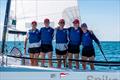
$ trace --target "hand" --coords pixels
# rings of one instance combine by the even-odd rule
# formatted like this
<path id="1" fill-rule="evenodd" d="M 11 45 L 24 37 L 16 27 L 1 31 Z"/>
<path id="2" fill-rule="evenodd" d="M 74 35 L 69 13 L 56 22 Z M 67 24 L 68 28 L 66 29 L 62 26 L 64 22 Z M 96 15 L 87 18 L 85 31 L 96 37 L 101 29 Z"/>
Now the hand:
<path id="1" fill-rule="evenodd" d="M 63 46 L 67 49 L 68 49 L 68 46 L 66 45 Z"/>

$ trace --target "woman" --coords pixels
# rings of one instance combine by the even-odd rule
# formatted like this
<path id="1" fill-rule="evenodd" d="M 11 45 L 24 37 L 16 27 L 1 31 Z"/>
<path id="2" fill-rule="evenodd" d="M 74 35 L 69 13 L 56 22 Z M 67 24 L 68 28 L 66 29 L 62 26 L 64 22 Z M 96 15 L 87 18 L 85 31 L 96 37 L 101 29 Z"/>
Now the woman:
<path id="1" fill-rule="evenodd" d="M 30 24 L 32 25 L 32 29 L 29 30 L 25 39 L 25 44 L 24 51 L 26 56 L 26 52 L 27 40 L 29 40 L 29 46 L 28 53 L 30 54 L 30 58 L 38 58 L 40 51 L 40 42 L 39 44 L 40 40 L 40 35 L 39 30 L 35 27 L 37 27 L 37 23 L 38 22 L 34 21 Z M 38 60 L 36 59 L 31 59 L 31 65 L 34 66 L 38 66 Z"/>
<path id="2" fill-rule="evenodd" d="M 64 67 L 66 67 L 66 61 L 67 55 L 66 57 L 67 51 L 67 47 L 68 39 L 67 32 L 68 34 L 67 29 L 64 28 L 65 23 L 64 19 L 60 19 L 58 24 L 60 25 L 56 28 L 56 36 L 55 34 L 56 40 L 56 51 L 57 59 L 66 59 L 62 61 L 65 63 L 64 64 Z M 58 68 L 61 68 L 61 60 L 58 60 Z M 64 58 L 62 58 L 62 57 L 63 57 Z"/>
<path id="3" fill-rule="evenodd" d="M 75 58 L 75 59 L 79 59 L 79 57 L 80 47 L 79 49 L 81 42 L 81 36 L 82 32 L 80 27 L 79 26 L 80 23 L 78 19 L 75 19 L 73 22 L 73 26 L 75 27 L 71 27 L 68 29 L 69 33 L 69 39 L 68 52 L 68 57 L 69 59 L 73 59 L 73 55 Z M 69 68 L 72 68 L 72 62 L 73 61 L 69 60 Z M 79 69 L 79 63 L 80 62 L 76 61 L 76 69 Z"/>
<path id="4" fill-rule="evenodd" d="M 95 53 L 93 43 L 93 39 L 98 45 L 99 46 L 100 46 L 100 42 L 99 41 L 93 33 L 94 32 L 89 31 L 87 27 L 86 23 L 83 23 L 81 26 L 82 32 L 83 30 L 82 39 L 82 47 L 83 45 L 82 52 L 82 60 L 85 60 L 94 61 L 95 57 Z M 96 69 L 94 68 L 94 64 L 92 63 L 90 63 L 91 70 L 92 70 Z M 84 61 L 82 64 L 84 71 L 86 68 L 86 64 Z"/>
<path id="5" fill-rule="evenodd" d="M 42 27 L 40 31 L 41 37 L 41 51 L 40 55 L 41 53 L 41 58 L 44 59 L 45 59 L 46 52 L 48 54 L 48 58 L 51 59 L 52 59 L 52 53 L 53 49 L 52 44 L 53 37 L 54 29 L 49 26 L 50 22 L 49 19 L 45 19 L 44 22 L 45 27 Z M 49 62 L 49 67 L 52 67 L 52 60 L 47 61 Z M 42 60 L 41 65 L 41 66 L 45 66 L 44 63 L 45 65 L 45 60 Z"/>

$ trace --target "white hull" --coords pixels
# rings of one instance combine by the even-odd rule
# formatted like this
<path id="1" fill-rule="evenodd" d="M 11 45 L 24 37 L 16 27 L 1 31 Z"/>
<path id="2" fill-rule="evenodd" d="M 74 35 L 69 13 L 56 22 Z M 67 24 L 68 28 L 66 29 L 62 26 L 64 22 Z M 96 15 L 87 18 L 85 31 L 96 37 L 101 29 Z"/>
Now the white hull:
<path id="1" fill-rule="evenodd" d="M 21 64 L 21 60 L 16 61 L 16 60 L 13 59 L 15 58 L 8 58 L 5 56 L 4 57 L 4 61 L 5 63 L 7 58 L 8 59 L 8 61 L 7 65 L 1 66 L 0 69 L 0 79 L 3 80 L 120 80 L 120 70 L 114 71 L 116 70 L 111 70 L 107 71 L 109 70 L 105 71 L 107 70 L 93 71 L 89 71 L 77 70 L 65 69 L 49 68 L 38 67 L 28 66 L 22 66 Z M 0 57 L 0 62 L 2 61 L 2 57 Z"/>
<path id="2" fill-rule="evenodd" d="M 22 66 L 18 66 L 13 65 L 9 66 L 4 66 L 4 71 L 3 69 L 0 74 L 1 80 L 120 80 L 120 71 L 84 71 L 80 70 L 76 72 L 75 72 L 71 70 L 64 70 L 53 68 L 46 68 L 38 67 Z M 21 69 L 26 70 L 24 71 L 18 71 Z M 7 71 L 8 67 L 10 71 L 11 70 L 12 72 Z M 26 71 L 27 69 L 30 70 L 32 71 Z M 3 67 L 1 68 L 2 70 L 3 68 Z M 35 69 L 34 70 L 34 71 L 31 70 Z"/>
<path id="3" fill-rule="evenodd" d="M 3 60 L 4 65 L 22 65 L 22 59 L 15 58 L 11 57 L 3 56 L 3 59 L 2 56 L 0 56 L 0 66 L 2 62 L 2 58 Z M 30 65 L 30 64 L 29 60 L 26 60 L 25 64 L 26 62 L 26 65 Z"/>

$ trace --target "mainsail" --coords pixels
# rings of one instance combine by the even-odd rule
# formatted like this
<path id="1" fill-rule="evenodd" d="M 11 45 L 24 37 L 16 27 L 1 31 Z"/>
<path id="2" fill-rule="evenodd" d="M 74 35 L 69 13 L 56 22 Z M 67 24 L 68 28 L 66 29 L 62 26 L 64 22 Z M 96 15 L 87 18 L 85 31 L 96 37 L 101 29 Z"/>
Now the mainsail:
<path id="1" fill-rule="evenodd" d="M 71 24 L 73 20 L 73 19 L 77 18 L 80 19 L 78 4 L 78 1 L 76 0 L 12 0 L 11 4 L 10 17 L 10 24 L 14 23 L 15 25 L 16 23 L 16 29 L 19 30 L 25 30 L 26 32 L 26 28 L 27 26 L 27 30 L 30 26 L 31 21 L 36 20 L 38 23 L 38 27 L 43 26 L 43 21 L 45 18 L 49 18 L 51 22 L 50 26 L 55 27 L 58 25 L 58 20 L 62 18 L 64 18 L 66 22 L 66 26 L 70 26 L 73 24 Z"/>

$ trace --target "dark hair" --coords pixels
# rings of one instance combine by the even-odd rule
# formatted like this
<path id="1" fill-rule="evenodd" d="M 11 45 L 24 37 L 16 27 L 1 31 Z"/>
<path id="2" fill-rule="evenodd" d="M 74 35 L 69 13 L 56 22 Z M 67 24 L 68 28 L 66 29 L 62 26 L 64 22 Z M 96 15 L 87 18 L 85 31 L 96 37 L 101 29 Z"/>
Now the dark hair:
<path id="1" fill-rule="evenodd" d="M 87 27 L 87 25 L 88 24 L 85 23 L 81 24 L 81 28 L 84 27 L 88 28 Z"/>

